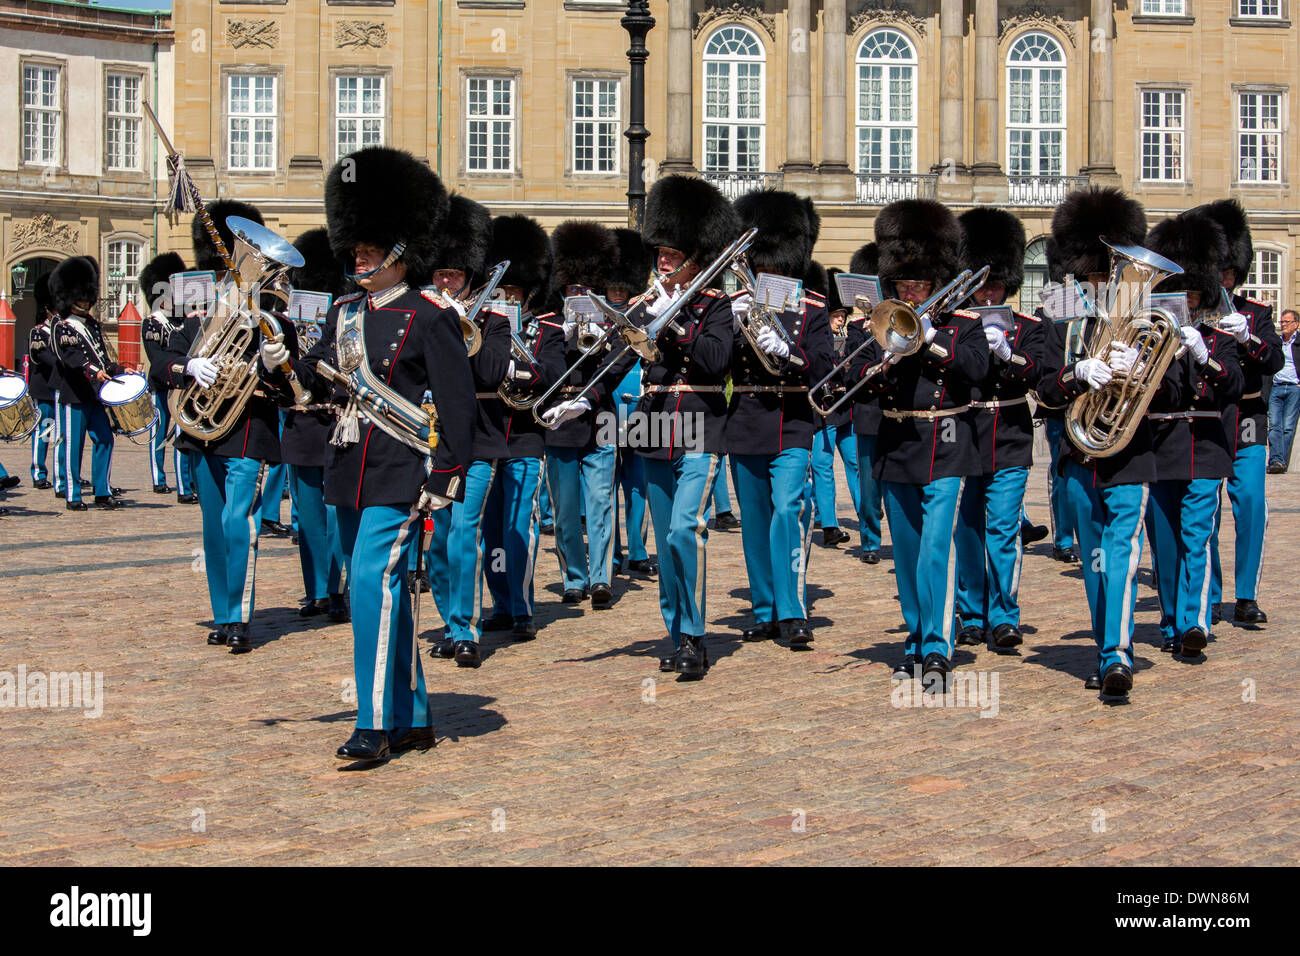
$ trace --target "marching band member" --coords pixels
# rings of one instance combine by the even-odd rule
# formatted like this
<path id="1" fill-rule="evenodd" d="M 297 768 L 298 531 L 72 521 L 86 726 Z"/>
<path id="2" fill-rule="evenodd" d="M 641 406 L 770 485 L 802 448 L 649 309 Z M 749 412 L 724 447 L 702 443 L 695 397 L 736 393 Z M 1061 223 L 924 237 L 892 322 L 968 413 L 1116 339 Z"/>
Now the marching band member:
<path id="1" fill-rule="evenodd" d="M 644 369 L 642 392 L 625 443 L 643 456 L 659 566 L 660 607 L 675 653 L 660 660 L 660 671 L 677 673 L 687 680 L 703 678 L 709 663 L 704 638 L 706 627 L 706 554 L 709 510 L 723 452 L 726 414 L 725 381 L 730 371 L 734 340 L 730 300 L 717 289 L 700 289 L 676 314 L 681 333 L 664 325 L 657 340 L 661 358 Z M 712 263 L 740 232 L 733 207 L 712 184 L 696 178 L 674 175 L 656 180 L 647 198 L 643 232 L 646 243 L 656 248 L 656 273 L 663 293 L 643 308 L 651 321 L 677 302 L 703 269 Z M 594 387 L 545 413 L 551 422 L 577 416 L 600 401 L 603 390 L 614 388 L 636 357 L 630 349 L 620 357 L 616 348 L 607 361 L 617 366 Z"/>
<path id="2" fill-rule="evenodd" d="M 110 421 L 98 394 L 99 386 L 125 370 L 123 366 L 108 361 L 102 330 L 91 311 L 99 296 L 99 266 L 93 257 L 79 256 L 63 260 L 50 275 L 50 294 L 59 317 L 54 326 L 54 338 L 60 367 L 63 447 L 67 510 L 86 510 L 80 482 L 80 471 L 85 440 L 88 432 L 92 443 L 92 478 L 96 506 L 105 509 L 121 508 L 122 503 L 113 497 L 109 477 L 114 439 Z"/>
<path id="3" fill-rule="evenodd" d="M 959 644 L 984 644 L 986 634 L 996 648 L 1007 649 L 1023 644 L 1018 593 L 1022 556 L 1021 522 L 1024 493 L 1032 460 L 1033 428 L 1027 393 L 1037 383 L 1044 330 L 1041 320 L 1013 311 L 1010 330 L 988 325 L 983 331 L 990 355 L 989 373 L 974 386 L 971 394 L 983 472 L 966 479 L 957 523 Z M 975 208 L 961 215 L 963 268 L 977 270 L 987 263 L 992 267 L 985 283 L 972 294 L 977 306 L 1000 306 L 1018 293 L 1024 277 L 1025 230 L 1018 217 L 1001 209 Z"/>
<path id="4" fill-rule="evenodd" d="M 1069 511 L 1066 507 L 1059 467 L 1059 457 L 1065 425 L 1065 410 L 1061 408 L 1050 408 L 1040 402 L 1037 407 L 1037 413 L 1044 426 L 1044 433 L 1050 456 L 1047 472 L 1050 527 L 1053 545 L 1052 559 L 1068 563 L 1078 560 L 1079 556 L 1075 549 L 1075 537 Z M 1046 257 L 1049 285 L 1061 286 L 1066 278 L 1059 266 L 1060 255 L 1054 240 L 1049 236 L 1045 243 Z M 1035 317 L 1049 324 L 1052 320 L 1039 305 L 1032 311 Z"/>
<path id="5" fill-rule="evenodd" d="M 1217 314 L 1222 300 L 1221 275 L 1228 256 L 1228 243 L 1220 225 L 1206 213 L 1193 210 L 1159 223 L 1149 232 L 1143 245 L 1183 267 L 1184 273 L 1166 278 L 1155 292 L 1185 292 L 1192 324 L 1181 329 L 1185 353 L 1170 366 L 1183 380 L 1183 399 L 1177 407 L 1148 412 L 1156 461 L 1156 480 L 1151 485 L 1146 527 L 1151 543 L 1153 568 L 1161 610 L 1162 650 L 1194 658 L 1206 647 L 1210 630 L 1210 542 L 1223 481 L 1232 473 L 1232 456 L 1222 416 L 1224 408 L 1239 402 L 1244 380 L 1238 360 L 1234 335 L 1203 323 L 1205 318 Z"/>
<path id="6" fill-rule="evenodd" d="M 60 447 L 57 437 L 59 433 L 59 419 L 55 404 L 55 389 L 57 359 L 53 346 L 53 325 L 56 315 L 49 290 L 49 274 L 39 276 L 34 285 L 35 323 L 29 333 L 28 389 L 39 415 L 40 421 L 32 436 L 32 454 L 31 475 L 34 488 L 44 490 L 54 487 L 57 495 L 62 496 L 64 484 L 62 477 Z M 53 460 L 56 481 L 52 483 L 46 463 L 52 436 L 55 436 Z"/>
<path id="7" fill-rule="evenodd" d="M 607 609 L 612 601 L 612 546 L 616 444 L 600 444 L 602 428 L 615 413 L 616 390 L 611 390 L 592 408 L 546 431 L 545 479 L 553 509 L 557 555 L 559 559 L 566 603 L 577 603 L 589 596 L 594 610 Z M 606 292 L 610 267 L 618 260 L 618 242 L 612 230 L 596 222 L 572 220 L 561 223 L 552 233 L 555 284 L 563 298 Z M 566 342 L 565 365 L 573 370 L 561 394 L 566 398 L 579 394 L 606 356 L 604 347 L 580 362 L 584 349 L 580 341 L 583 331 L 575 318 L 565 314 L 563 328 Z M 602 314 L 591 325 L 603 335 L 611 327 Z M 587 541 L 583 542 L 584 514 Z"/>
<path id="8" fill-rule="evenodd" d="M 457 313 L 434 305 L 435 295 L 410 288 L 406 276 L 429 277 L 449 200 L 437 175 L 411 154 L 384 147 L 369 147 L 351 154 L 328 173 L 324 190 L 330 245 L 336 257 L 353 265 L 351 277 L 364 291 L 342 297 L 332 305 L 320 340 L 302 360 L 290 359 L 304 387 L 323 401 L 332 389 L 317 367 L 323 359 L 344 373 L 360 367 L 418 408 L 429 392 L 436 407 L 438 442 L 431 459 L 373 424 L 360 422 L 352 401 L 341 416 L 325 458 L 325 501 L 335 506 L 344 553 L 351 554 L 349 580 L 358 707 L 355 732 L 335 755 L 347 761 L 376 761 L 402 750 L 434 744 L 405 571 L 411 547 L 418 547 L 422 515 L 461 499 L 471 458 L 474 416 L 473 381 Z M 262 363 L 272 381 L 284 379 L 277 367 L 292 354 L 277 338 L 262 345 Z"/>
<path id="9" fill-rule="evenodd" d="M 325 501 L 324 474 L 330 430 L 335 419 L 329 404 L 313 404 L 301 409 L 291 408 L 282 412 L 281 461 L 286 468 L 298 519 L 298 548 L 306 602 L 298 613 L 304 618 L 325 614 L 340 624 L 349 620 L 346 598 L 343 592 L 343 575 L 351 555 L 344 552 L 339 531 L 336 506 Z M 327 229 L 319 228 L 302 233 L 293 244 L 304 257 L 304 265 L 289 272 L 290 284 L 297 290 L 324 293 L 336 300 L 355 289 L 330 247 Z M 298 335 L 299 358 L 310 344 Z"/>
<path id="10" fill-rule="evenodd" d="M 945 308 L 930 314 L 934 307 L 919 316 L 920 347 L 908 357 L 885 356 L 874 340 L 853 368 L 855 379 L 879 361 L 885 367 L 866 387 L 878 393 L 882 412 L 875 467 L 889 520 L 901 608 L 906 628 L 905 659 L 894 669 L 895 678 L 920 677 L 927 686 L 946 685 L 954 647 L 956 573 L 954 535 L 958 505 L 966 477 L 979 475 L 981 466 L 975 426 L 969 411 L 971 387 L 989 374 L 989 351 L 980 320 L 971 314 Z M 946 286 L 958 274 L 961 229 L 951 211 L 933 200 L 901 200 L 882 208 L 875 225 L 880 277 L 900 299 L 916 307 Z"/>
<path id="11" fill-rule="evenodd" d="M 474 320 L 480 324 L 480 348 L 469 360 L 476 391 L 472 461 L 467 469 L 463 501 L 434 513 L 434 526 L 426 560 L 433 597 L 446 626 L 444 636 L 433 646 L 434 657 L 456 660 L 459 667 L 477 667 L 480 663 L 482 584 L 486 559 L 482 527 L 485 511 L 500 461 L 507 457 L 507 410 L 497 391 L 510 372 L 511 346 L 509 322 L 504 315 L 486 311 Z M 492 220 L 486 208 L 467 197 L 453 194 L 433 262 L 432 289 L 450 298 L 462 298 L 484 277 Z"/>
<path id="12" fill-rule="evenodd" d="M 1268 510 L 1265 489 L 1268 418 L 1268 382 L 1284 364 L 1281 339 L 1274 324 L 1272 306 L 1234 293 L 1247 279 L 1253 264 L 1253 247 L 1245 210 L 1236 200 L 1227 199 L 1199 206 L 1222 226 L 1229 245 L 1229 260 L 1222 273 L 1222 285 L 1236 311 L 1217 324 L 1235 337 L 1238 357 L 1245 379 L 1240 403 L 1225 408 L 1224 418 L 1233 454 L 1233 471 L 1226 483 L 1236 529 L 1234 571 L 1234 622 L 1256 625 L 1267 622 L 1267 615 L 1257 604 Z M 1212 540 L 1211 623 L 1217 623 L 1222 592 L 1222 577 L 1218 544 L 1222 507 L 1217 507 Z"/>
<path id="13" fill-rule="evenodd" d="M 508 617 L 515 641 L 535 638 L 534 611 L 534 573 L 539 537 L 536 515 L 544 445 L 543 429 L 537 423 L 530 408 L 506 412 L 506 455 L 499 461 L 483 524 L 487 558 L 485 573 L 495 612 L 484 624 L 484 630 L 502 626 Z M 532 349 L 531 367 L 514 369 L 512 382 L 529 394 L 537 394 L 554 383 L 563 372 L 563 333 L 561 321 L 548 309 L 553 258 L 549 237 L 539 223 L 523 215 L 493 218 L 488 263 L 511 260 L 500 287 L 508 304 L 519 308 L 520 337 Z"/>
<path id="14" fill-rule="evenodd" d="M 147 315 L 141 322 L 141 341 L 151 369 L 154 364 L 165 364 L 164 350 L 169 348 L 171 337 L 179 328 L 172 322 L 174 309 L 170 277 L 187 269 L 182 259 L 175 251 L 156 256 L 140 273 L 139 283 L 148 307 Z M 155 493 L 164 494 L 172 491 L 166 484 L 165 468 L 167 439 L 171 428 L 171 417 L 167 399 L 169 389 L 160 386 L 151 379 L 151 396 L 158 416 L 150 442 L 150 466 Z M 190 456 L 174 445 L 174 468 L 177 478 L 177 499 L 179 503 L 198 503 Z"/>
<path id="15" fill-rule="evenodd" d="M 1094 638 L 1099 649 L 1099 670 L 1085 681 L 1085 687 L 1113 696 L 1127 696 L 1132 686 L 1133 657 L 1131 647 L 1144 520 L 1150 483 L 1156 476 L 1149 424 L 1145 418 L 1138 421 L 1132 439 L 1114 455 L 1092 459 L 1066 437 L 1060 449 L 1062 491 L 1078 543 Z M 1086 281 L 1099 294 L 1109 280 L 1109 252 L 1099 237 L 1115 244 L 1140 245 L 1147 231 L 1143 206 L 1116 189 L 1093 187 L 1071 192 L 1055 211 L 1051 225 L 1062 272 Z M 1106 358 L 1084 357 L 1077 344 L 1089 342 L 1100 320 L 1095 315 L 1076 322 L 1052 322 L 1047 328 L 1037 393 L 1046 406 L 1063 408 L 1090 389 L 1104 388 L 1116 370 L 1129 370 L 1132 360 L 1122 347 L 1112 348 Z M 1171 376 L 1166 375 L 1158 390 L 1177 387 Z M 1176 392 L 1167 398 L 1171 405 L 1179 399 Z"/>
<path id="16" fill-rule="evenodd" d="M 879 564 L 884 510 L 882 486 L 875 473 L 877 441 L 882 415 L 877 395 L 864 386 L 855 393 L 852 405 L 853 434 L 856 440 L 858 483 L 858 503 L 861 531 L 861 560 L 868 565 Z M 849 273 L 874 276 L 878 274 L 878 247 L 874 241 L 858 249 L 851 259 Z M 864 315 L 847 321 L 845 354 L 852 354 L 870 334 Z M 849 385 L 852 368 L 845 370 L 844 383 Z"/>
<path id="17" fill-rule="evenodd" d="M 228 646 L 232 654 L 251 651 L 250 623 L 255 603 L 255 576 L 260 524 L 261 488 L 265 462 L 280 459 L 279 418 L 275 399 L 259 386 L 235 423 L 223 436 L 209 442 L 183 432 L 176 437 L 176 445 L 190 453 L 202 517 L 204 561 L 215 628 L 207 637 L 208 645 Z M 151 363 L 150 376 L 158 388 L 211 387 L 218 375 L 218 363 L 207 357 L 188 358 L 191 343 L 202 334 L 206 316 L 201 310 L 189 313 L 160 356 L 164 361 Z M 196 270 L 216 272 L 218 289 L 233 281 L 209 236 L 201 215 L 196 214 L 190 226 Z M 262 216 L 254 206 L 236 201 L 216 201 L 207 209 L 228 251 L 233 251 L 233 233 L 226 224 L 227 217 L 238 216 L 261 224 Z M 290 325 L 283 326 L 291 344 L 297 340 Z"/>
<path id="18" fill-rule="evenodd" d="M 835 455 L 838 450 L 846 472 L 846 479 L 855 511 L 859 512 L 859 483 L 856 442 L 852 429 L 853 405 L 847 404 L 828 419 L 817 414 L 815 421 L 818 426 L 812 447 L 810 468 L 816 519 L 821 528 L 823 546 L 832 547 L 850 539 L 850 534 L 839 529 L 835 499 Z M 842 361 L 846 352 L 848 311 L 842 304 L 828 272 L 820 263 L 812 261 L 804 287 L 822 295 L 826 301 L 835 362 Z M 866 534 L 860 520 L 860 534 Z"/>
<path id="19" fill-rule="evenodd" d="M 805 581 L 811 517 L 806 485 L 815 428 L 813 410 L 808 401 L 809 384 L 828 375 L 835 362 L 824 296 L 804 289 L 800 300 L 781 303 L 756 302 L 748 290 L 730 300 L 737 330 L 731 363 L 733 386 L 726 427 L 726 444 L 743 521 L 741 531 L 754 623 L 741 634 L 746 642 L 784 637 L 793 649 L 801 649 L 814 639 L 806 618 Z M 757 227 L 758 233 L 746 256 L 754 273 L 801 280 L 807 274 L 821 221 L 809 199 L 785 191 L 761 190 L 743 195 L 733 203 L 742 228 Z M 744 333 L 760 309 L 768 309 L 765 323 Z"/>

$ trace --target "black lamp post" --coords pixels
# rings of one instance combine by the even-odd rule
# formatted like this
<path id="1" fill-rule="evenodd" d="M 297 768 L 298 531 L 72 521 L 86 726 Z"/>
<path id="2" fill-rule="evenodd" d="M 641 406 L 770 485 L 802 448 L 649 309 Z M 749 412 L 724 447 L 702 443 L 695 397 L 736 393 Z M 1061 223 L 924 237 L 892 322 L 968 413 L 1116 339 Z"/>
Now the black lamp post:
<path id="1" fill-rule="evenodd" d="M 649 134 L 645 126 L 645 64 L 648 54 L 645 42 L 646 36 L 656 22 L 650 14 L 648 0 L 629 0 L 627 11 L 620 23 L 630 36 L 631 44 L 627 54 L 630 64 L 630 81 L 629 126 L 625 133 L 629 143 L 628 226 L 639 231 L 642 227 L 645 207 L 645 189 L 644 174 L 645 142 Z"/>

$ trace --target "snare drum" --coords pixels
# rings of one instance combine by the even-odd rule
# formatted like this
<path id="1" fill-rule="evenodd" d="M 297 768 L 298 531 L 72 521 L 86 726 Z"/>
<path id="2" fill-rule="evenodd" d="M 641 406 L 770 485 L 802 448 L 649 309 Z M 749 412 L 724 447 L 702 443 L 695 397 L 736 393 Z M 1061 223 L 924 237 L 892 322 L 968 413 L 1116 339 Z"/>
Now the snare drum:
<path id="1" fill-rule="evenodd" d="M 134 373 L 124 373 L 104 383 L 99 389 L 99 397 L 106 409 L 115 431 L 128 437 L 150 433 L 158 416 L 145 377 Z"/>
<path id="2" fill-rule="evenodd" d="M 9 442 L 25 440 L 39 425 L 40 417 L 23 378 L 15 375 L 0 375 L 0 440 Z"/>

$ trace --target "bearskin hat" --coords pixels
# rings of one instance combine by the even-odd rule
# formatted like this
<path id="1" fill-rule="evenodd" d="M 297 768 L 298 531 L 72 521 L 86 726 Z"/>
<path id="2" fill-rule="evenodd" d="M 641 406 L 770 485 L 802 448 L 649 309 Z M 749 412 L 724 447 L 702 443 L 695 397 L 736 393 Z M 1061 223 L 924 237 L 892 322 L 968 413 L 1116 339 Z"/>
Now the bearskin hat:
<path id="1" fill-rule="evenodd" d="M 1215 201 L 1196 208 L 1214 218 L 1223 230 L 1228 246 L 1228 256 L 1223 269 L 1234 268 L 1236 287 L 1245 283 L 1253 265 L 1253 244 L 1248 224 L 1246 211 L 1236 199 L 1225 199 Z"/>
<path id="2" fill-rule="evenodd" d="M 331 247 L 338 259 L 347 262 L 356 246 L 366 242 L 389 252 L 400 242 L 406 246 L 398 261 L 404 263 L 413 282 L 431 274 L 440 235 L 449 208 L 449 197 L 439 177 L 422 161 L 407 152 L 387 147 L 366 147 L 338 161 L 325 179 L 325 209 Z"/>
<path id="3" fill-rule="evenodd" d="M 42 274 L 34 284 L 34 296 L 36 307 L 36 319 L 38 323 L 45 320 L 48 313 L 56 310 L 50 290 L 49 274 Z"/>
<path id="4" fill-rule="evenodd" d="M 1221 272 L 1228 266 L 1229 244 L 1219 223 L 1205 211 L 1194 209 L 1157 223 L 1146 236 L 1142 245 L 1182 266 L 1184 273 L 1167 277 L 1156 287 L 1159 292 L 1197 291 L 1201 293 L 1201 308 L 1218 304 L 1222 285 Z"/>
<path id="5" fill-rule="evenodd" d="M 647 197 L 642 238 L 652 247 L 667 247 L 680 250 L 702 267 L 712 262 L 738 235 L 741 230 L 734 208 L 715 186 L 705 180 L 681 175 L 671 175 L 655 181 Z"/>
<path id="6" fill-rule="evenodd" d="M 824 297 L 829 297 L 829 279 L 828 270 L 819 262 L 811 259 L 802 277 L 804 290 L 820 294 Z"/>
<path id="7" fill-rule="evenodd" d="M 569 285 L 579 285 L 603 293 L 618 256 L 618 243 L 613 231 L 599 222 L 588 220 L 567 220 L 556 227 L 550 237 L 554 255 L 554 274 L 556 288 L 561 291 Z"/>
<path id="8" fill-rule="evenodd" d="M 487 260 L 495 263 L 507 259 L 511 262 L 501 283 L 523 288 L 525 300 L 531 300 L 535 306 L 545 302 L 550 291 L 554 260 L 551 242 L 544 229 L 532 218 L 522 215 L 495 217 L 491 222 L 491 239 Z"/>
<path id="9" fill-rule="evenodd" d="M 754 272 L 767 272 L 795 278 L 801 278 L 806 272 L 819 231 L 820 219 L 810 199 L 782 190 L 759 189 L 735 199 L 734 206 L 742 231 L 752 227 L 759 230 L 746 254 Z"/>
<path id="10" fill-rule="evenodd" d="M 922 279 L 934 282 L 936 290 L 957 275 L 960 259 L 961 229 L 954 215 L 945 205 L 934 200 L 908 199 L 893 202 L 883 208 L 875 221 L 875 235 L 879 249 L 879 275 L 882 280 Z"/>
<path id="11" fill-rule="evenodd" d="M 139 277 L 139 284 L 150 310 L 171 311 L 170 279 L 172 275 L 186 271 L 185 263 L 177 252 L 167 252 L 154 257 L 142 270 Z"/>
<path id="12" fill-rule="evenodd" d="M 1066 274 L 1061 266 L 1061 255 L 1055 239 L 1050 235 L 1045 238 L 1045 257 L 1049 282 L 1059 285 L 1064 282 Z"/>
<path id="13" fill-rule="evenodd" d="M 61 315 L 66 315 L 73 304 L 79 301 L 96 302 L 99 297 L 99 287 L 100 271 L 96 260 L 89 256 L 76 256 L 61 261 L 50 274 L 49 283 L 49 291 L 55 310 Z"/>
<path id="14" fill-rule="evenodd" d="M 879 262 L 879 256 L 878 247 L 875 241 L 864 245 L 857 250 L 851 258 L 849 272 L 854 274 L 878 276 Z"/>
<path id="15" fill-rule="evenodd" d="M 464 272 L 472 286 L 477 277 L 482 275 L 488 266 L 487 258 L 491 237 L 491 216 L 486 207 L 464 195 L 452 194 L 434 262 L 434 269 L 452 269 Z"/>
<path id="16" fill-rule="evenodd" d="M 328 230 L 322 226 L 304 232 L 292 243 L 305 260 L 303 266 L 290 270 L 289 277 L 291 285 L 297 290 L 326 293 L 337 298 L 354 289 L 354 285 L 345 275 L 345 264 L 335 256 L 329 240 Z"/>
<path id="17" fill-rule="evenodd" d="M 990 207 L 975 207 L 958 217 L 963 236 L 961 250 L 962 268 L 977 271 L 987 264 L 991 267 L 986 281 L 1002 282 L 1005 287 L 1007 300 L 1015 297 L 1023 283 L 1026 234 L 1023 225 L 1017 216 L 1004 210 Z"/>
<path id="18" fill-rule="evenodd" d="M 1051 230 L 1059 255 L 1059 264 L 1063 274 L 1083 279 L 1088 273 L 1110 273 L 1110 252 L 1102 242 L 1102 238 L 1113 245 L 1141 244 L 1147 230 L 1145 213 L 1141 204 L 1114 187 L 1089 187 L 1068 193 L 1052 217 Z"/>
<path id="19" fill-rule="evenodd" d="M 628 228 L 614 228 L 614 233 L 618 249 L 617 262 L 608 270 L 607 287 L 622 286 L 634 295 L 644 289 L 654 264 L 653 250 L 647 246 L 639 232 Z"/>
<path id="20" fill-rule="evenodd" d="M 826 269 L 826 307 L 829 314 L 838 310 L 847 310 L 851 308 L 842 303 L 835 278 L 844 271 L 834 267 Z"/>
<path id="21" fill-rule="evenodd" d="M 227 217 L 236 216 L 248 219 L 259 224 L 263 224 L 263 217 L 257 208 L 249 204 L 232 200 L 218 200 L 208 206 L 207 210 L 216 227 L 227 252 L 233 254 L 234 238 L 232 231 L 226 224 Z M 196 213 L 191 224 L 191 236 L 196 270 L 222 272 L 226 267 L 212 242 L 201 216 Z"/>

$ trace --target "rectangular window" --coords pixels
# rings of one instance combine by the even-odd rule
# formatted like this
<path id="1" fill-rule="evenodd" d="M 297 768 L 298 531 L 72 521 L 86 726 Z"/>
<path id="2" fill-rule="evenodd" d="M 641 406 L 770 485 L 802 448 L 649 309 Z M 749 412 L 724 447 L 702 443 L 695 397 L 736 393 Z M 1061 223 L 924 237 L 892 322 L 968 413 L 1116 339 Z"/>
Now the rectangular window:
<path id="1" fill-rule="evenodd" d="M 362 148 L 384 145 L 386 108 L 383 76 L 341 75 L 336 78 L 336 157 L 340 159 Z"/>
<path id="2" fill-rule="evenodd" d="M 858 148 L 857 173 L 877 175 L 909 175 L 915 173 L 914 146 L 915 138 L 914 65 L 859 64 Z"/>
<path id="3" fill-rule="evenodd" d="M 579 79 L 574 81 L 573 92 L 573 170 L 580 173 L 613 173 L 619 170 L 620 115 L 620 98 L 619 81 L 614 79 Z"/>
<path id="4" fill-rule="evenodd" d="M 60 162 L 62 117 L 61 108 L 61 68 L 52 66 L 24 65 L 22 99 L 23 107 L 23 162 L 47 166 L 56 166 Z"/>
<path id="5" fill-rule="evenodd" d="M 1185 16 L 1185 0 L 1141 0 L 1140 14 L 1146 16 Z"/>
<path id="6" fill-rule="evenodd" d="M 1244 183 L 1280 183 L 1282 93 L 1242 92 L 1238 94 L 1238 124 L 1237 141 L 1238 163 L 1238 181 Z"/>
<path id="7" fill-rule="evenodd" d="M 140 140 L 142 119 L 140 104 L 141 77 L 136 74 L 107 73 L 106 77 L 105 132 L 106 162 L 109 169 L 136 170 L 140 169 Z"/>
<path id="8" fill-rule="evenodd" d="M 141 305 L 136 294 L 138 288 L 138 278 L 142 268 L 143 244 L 133 241 L 121 240 L 108 243 L 105 280 L 108 284 L 107 293 L 107 303 L 111 306 L 114 316 L 129 300 Z"/>
<path id="9" fill-rule="evenodd" d="M 467 167 L 470 172 L 492 172 L 509 173 L 514 171 L 514 145 L 515 99 L 513 78 L 471 77 L 468 81 L 466 116 Z"/>
<path id="10" fill-rule="evenodd" d="M 276 169 L 277 109 L 277 77 L 272 75 L 246 74 L 231 74 L 229 78 L 227 119 L 228 123 L 228 165 L 230 169 L 256 171 Z"/>
<path id="11" fill-rule="evenodd" d="M 1183 167 L 1184 123 L 1184 96 L 1183 91 L 1143 90 L 1142 95 L 1142 179 L 1148 181 L 1182 181 L 1184 177 Z"/>
<path id="12" fill-rule="evenodd" d="M 1263 19 L 1280 19 L 1282 14 L 1281 9 L 1281 0 L 1238 0 L 1237 7 L 1237 14 L 1238 18 Z"/>
<path id="13" fill-rule="evenodd" d="M 1239 291 L 1240 294 L 1274 306 L 1274 320 L 1276 324 L 1280 319 L 1280 305 L 1282 294 L 1282 255 L 1275 251 L 1259 248 L 1254 250 L 1254 259 L 1248 281 Z"/>

